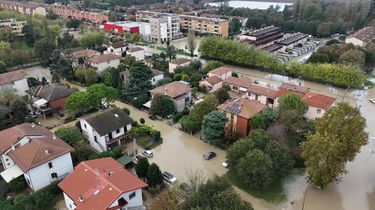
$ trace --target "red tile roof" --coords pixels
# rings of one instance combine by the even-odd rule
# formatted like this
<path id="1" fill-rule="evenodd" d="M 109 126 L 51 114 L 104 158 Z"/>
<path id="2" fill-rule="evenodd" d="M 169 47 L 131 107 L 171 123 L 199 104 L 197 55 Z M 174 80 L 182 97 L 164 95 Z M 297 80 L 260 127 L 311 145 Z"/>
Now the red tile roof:
<path id="1" fill-rule="evenodd" d="M 330 107 L 335 103 L 336 100 L 337 99 L 332 97 L 316 93 L 307 93 L 304 97 L 303 95 L 302 100 L 306 101 L 309 106 L 315 107 L 323 109 L 326 109 Z"/>
<path id="2" fill-rule="evenodd" d="M 262 104 L 259 102 L 254 100 L 250 100 L 241 98 L 235 98 L 218 106 L 217 109 L 242 117 L 246 119 L 249 119 L 255 115 L 259 113 L 267 107 L 266 105 Z"/>
<path id="3" fill-rule="evenodd" d="M 72 57 L 77 59 L 81 57 L 90 57 L 96 54 L 99 54 L 100 52 L 94 50 L 88 49 L 87 50 L 83 50 L 74 52 L 72 53 Z"/>
<path id="4" fill-rule="evenodd" d="M 225 84 L 228 84 L 241 87 L 249 89 L 248 88 L 251 86 L 252 82 L 250 78 L 243 76 L 245 77 L 236 78 L 238 77 L 230 77 L 225 80 Z"/>
<path id="5" fill-rule="evenodd" d="M 85 161 L 76 166 L 75 170 L 59 183 L 59 187 L 73 200 L 77 207 L 77 210 L 101 210 L 109 208 L 113 202 L 115 202 L 121 194 L 143 188 L 149 186 L 131 173 L 125 169 L 123 165 L 122 165 L 112 158 L 108 157 L 94 160 Z M 80 202 L 79 196 L 82 196 L 84 202 Z"/>
<path id="6" fill-rule="evenodd" d="M 12 71 L 5 73 L 0 74 L 0 85 L 10 84 L 12 82 L 19 80 L 24 79 L 26 75 L 23 70 L 18 70 L 16 71 Z"/>
<path id="7" fill-rule="evenodd" d="M 217 84 L 223 81 L 222 80 L 222 79 L 216 76 L 210 76 L 212 77 L 208 77 L 203 80 L 207 81 L 209 84 L 213 85 Z"/>
<path id="8" fill-rule="evenodd" d="M 232 69 L 230 68 L 224 67 L 221 67 L 214 69 L 208 72 L 209 73 L 213 74 L 220 75 L 224 74 L 230 71 L 232 71 Z"/>
<path id="9" fill-rule="evenodd" d="M 166 91 L 168 96 L 172 98 L 175 98 L 188 92 L 192 91 L 192 88 L 189 87 L 185 84 L 181 82 L 175 81 L 162 86 L 160 86 L 149 91 L 154 94 L 165 94 L 165 89 Z"/>
<path id="10" fill-rule="evenodd" d="M 353 34 L 347 37 L 350 38 L 356 38 L 366 43 L 368 43 L 372 42 L 375 38 L 375 27 L 370 26 L 363 28 L 359 30 Z"/>
<path id="11" fill-rule="evenodd" d="M 86 60 L 92 63 L 94 63 L 98 64 L 104 62 L 110 61 L 112 60 L 116 60 L 116 59 L 118 60 L 122 58 L 123 57 L 118 55 L 112 54 L 105 54 L 101 55 L 96 55 L 89 58 Z"/>
<path id="12" fill-rule="evenodd" d="M 248 92 L 249 92 L 262 95 L 270 97 L 276 97 L 276 96 L 278 92 L 278 90 L 266 87 L 261 86 L 254 84 L 253 84 L 249 87 Z"/>

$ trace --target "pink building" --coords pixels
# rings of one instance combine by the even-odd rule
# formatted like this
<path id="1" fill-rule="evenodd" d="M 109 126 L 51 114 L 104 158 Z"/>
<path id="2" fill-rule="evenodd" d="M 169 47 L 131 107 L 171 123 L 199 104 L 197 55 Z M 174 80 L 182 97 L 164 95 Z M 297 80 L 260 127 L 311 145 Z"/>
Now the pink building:
<path id="1" fill-rule="evenodd" d="M 224 81 L 230 77 L 232 76 L 232 69 L 230 68 L 224 67 L 220 67 L 215 69 L 214 69 L 208 72 L 207 75 L 209 77 L 216 76 L 222 80 Z"/>
<path id="2" fill-rule="evenodd" d="M 207 92 L 212 93 L 216 91 L 221 88 L 222 88 L 223 84 L 223 80 L 215 75 L 214 76 L 208 77 L 204 79 L 199 82 L 199 86 L 205 86 Z"/>

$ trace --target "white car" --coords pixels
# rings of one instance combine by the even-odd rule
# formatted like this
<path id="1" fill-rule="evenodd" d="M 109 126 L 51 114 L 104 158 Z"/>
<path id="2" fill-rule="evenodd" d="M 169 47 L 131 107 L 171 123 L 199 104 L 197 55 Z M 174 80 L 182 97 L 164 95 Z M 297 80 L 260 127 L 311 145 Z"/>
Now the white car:
<path id="1" fill-rule="evenodd" d="M 166 171 L 164 172 L 163 173 L 163 178 L 167 181 L 171 183 L 177 182 L 175 181 L 177 180 L 175 176 L 170 173 Z"/>
<path id="2" fill-rule="evenodd" d="M 228 163 L 226 158 L 222 164 L 223 167 L 226 168 L 228 167 Z"/>
<path id="3" fill-rule="evenodd" d="M 143 155 L 149 158 L 152 158 L 153 156 L 153 152 L 149 150 L 144 150 L 142 153 Z"/>
<path id="4" fill-rule="evenodd" d="M 375 98 L 371 98 L 370 101 L 373 103 L 375 103 Z"/>

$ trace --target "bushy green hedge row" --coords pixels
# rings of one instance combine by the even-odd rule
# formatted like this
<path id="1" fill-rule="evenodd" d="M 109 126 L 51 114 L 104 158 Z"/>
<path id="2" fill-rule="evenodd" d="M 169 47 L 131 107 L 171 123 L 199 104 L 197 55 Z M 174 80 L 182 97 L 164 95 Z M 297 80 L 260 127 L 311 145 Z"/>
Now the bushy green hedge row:
<path id="1" fill-rule="evenodd" d="M 213 36 L 209 36 L 202 40 L 199 49 L 200 53 L 205 57 L 250 67 L 255 67 L 265 69 L 272 70 L 292 76 L 302 76 L 303 78 L 322 82 L 323 83 L 330 83 L 334 85 L 351 85 L 357 87 L 361 85 L 365 77 L 358 67 L 349 65 L 327 64 L 302 64 L 291 62 L 285 63 L 281 63 L 274 57 L 268 53 L 255 49 L 255 47 L 249 47 L 248 45 L 244 45 L 234 41 Z"/>

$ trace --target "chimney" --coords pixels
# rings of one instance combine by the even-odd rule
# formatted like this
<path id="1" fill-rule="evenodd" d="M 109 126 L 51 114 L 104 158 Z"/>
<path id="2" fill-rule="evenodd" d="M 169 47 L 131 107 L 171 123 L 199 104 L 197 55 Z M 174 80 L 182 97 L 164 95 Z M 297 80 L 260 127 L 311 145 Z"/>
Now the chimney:
<path id="1" fill-rule="evenodd" d="M 168 95 L 168 89 L 166 85 L 164 85 L 164 95 Z"/>
<path id="2" fill-rule="evenodd" d="M 116 114 L 113 115 L 117 118 L 120 117 Z"/>
<path id="3" fill-rule="evenodd" d="M 110 176 L 115 172 L 108 172 L 108 176 Z"/>
<path id="4" fill-rule="evenodd" d="M 11 148 L 13 152 L 15 149 L 15 145 L 12 145 Z"/>
<path id="5" fill-rule="evenodd" d="M 31 124 L 33 129 L 34 127 L 35 129 L 35 124 L 34 123 Z"/>
<path id="6" fill-rule="evenodd" d="M 49 155 L 50 154 L 48 150 L 49 149 L 45 149 L 45 155 Z"/>
<path id="7" fill-rule="evenodd" d="M 29 137 L 28 139 L 28 143 L 31 143 L 32 138 Z"/>
<path id="8" fill-rule="evenodd" d="M 79 195 L 79 201 L 82 203 L 84 200 L 82 196 L 83 195 Z"/>
<path id="9" fill-rule="evenodd" d="M 57 139 L 55 135 L 52 137 L 54 141 L 55 140 Z"/>

